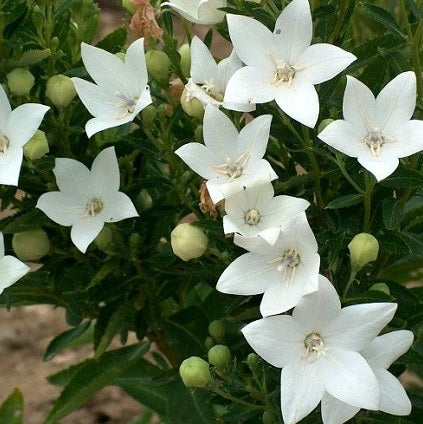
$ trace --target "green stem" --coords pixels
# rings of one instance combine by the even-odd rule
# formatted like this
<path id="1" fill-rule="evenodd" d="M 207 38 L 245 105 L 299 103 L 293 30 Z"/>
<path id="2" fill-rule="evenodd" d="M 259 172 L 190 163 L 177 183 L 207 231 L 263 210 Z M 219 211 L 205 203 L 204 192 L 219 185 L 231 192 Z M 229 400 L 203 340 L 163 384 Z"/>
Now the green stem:
<path id="1" fill-rule="evenodd" d="M 420 46 L 420 42 L 422 38 L 423 34 L 423 20 L 420 20 L 412 41 L 411 49 L 413 66 L 416 75 L 417 89 L 418 98 L 422 100 L 423 94 L 422 68 L 421 65 L 419 51 Z"/>
<path id="2" fill-rule="evenodd" d="M 357 271 L 353 269 L 351 269 L 351 271 L 349 279 L 347 283 L 343 292 L 343 297 L 344 299 L 347 295 L 354 281 L 357 274 Z"/>
<path id="3" fill-rule="evenodd" d="M 373 189 L 375 185 L 375 179 L 371 177 L 367 171 L 365 171 L 365 177 L 364 175 L 365 182 L 364 205 L 364 215 L 363 228 L 363 232 L 368 232 L 370 228 L 371 208 L 371 200 Z"/>
<path id="4" fill-rule="evenodd" d="M 344 176 L 347 180 L 355 189 L 358 193 L 363 194 L 366 192 L 352 179 L 345 167 L 344 163 L 339 153 L 336 153 L 336 162 L 339 168 Z"/>
<path id="5" fill-rule="evenodd" d="M 345 16 L 349 6 L 350 0 L 342 0 L 340 7 L 340 14 L 337 20 L 337 22 L 333 32 L 330 39 L 330 43 L 333 44 L 336 42 L 344 25 Z"/>
<path id="6" fill-rule="evenodd" d="M 241 399 L 235 397 L 225 392 L 217 387 L 212 387 L 209 388 L 212 392 L 232 402 L 240 404 L 246 406 L 251 409 L 256 409 L 265 410 L 267 406 L 261 405 L 255 405 Z"/>

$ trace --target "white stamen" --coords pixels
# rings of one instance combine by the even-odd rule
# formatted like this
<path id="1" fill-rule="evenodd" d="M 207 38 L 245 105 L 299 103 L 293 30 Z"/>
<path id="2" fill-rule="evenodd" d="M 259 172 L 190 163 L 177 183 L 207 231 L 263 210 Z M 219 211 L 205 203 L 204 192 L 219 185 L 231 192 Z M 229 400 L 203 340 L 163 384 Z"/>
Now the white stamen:
<path id="1" fill-rule="evenodd" d="M 313 361 L 317 359 L 321 356 L 325 356 L 327 351 L 323 341 L 320 335 L 316 333 L 311 333 L 304 339 L 305 350 L 301 356 L 308 361 Z"/>
<path id="2" fill-rule="evenodd" d="M 261 218 L 259 211 L 255 209 L 250 209 L 245 213 L 244 220 L 245 223 L 251 226 L 256 225 L 260 222 L 260 218 Z"/>
<path id="3" fill-rule="evenodd" d="M 280 256 L 268 262 L 268 264 L 277 264 L 277 270 L 281 272 L 283 271 L 282 278 L 284 280 L 287 272 L 291 273 L 290 274 L 289 279 L 289 283 L 292 283 L 295 277 L 296 268 L 297 268 L 301 261 L 298 252 L 294 249 L 290 249 L 286 251 Z"/>
<path id="4" fill-rule="evenodd" d="M 8 138 L 4 135 L 0 133 L 0 153 L 2 154 L 6 154 L 8 150 L 9 146 L 10 143 Z"/>
<path id="5" fill-rule="evenodd" d="M 214 83 L 214 78 L 211 78 L 211 79 L 205 82 L 201 87 L 208 95 L 212 97 L 216 100 L 220 102 L 223 101 L 224 95 L 224 94 L 216 90 L 216 87 Z"/>
<path id="6" fill-rule="evenodd" d="M 296 71 L 295 67 L 287 63 L 282 60 L 278 59 L 271 55 L 271 58 L 274 63 L 276 67 L 275 73 L 273 77 L 272 82 L 277 87 L 285 83 L 290 87 L 295 76 Z"/>
<path id="7" fill-rule="evenodd" d="M 243 167 L 247 164 L 250 156 L 249 152 L 244 152 L 239 158 L 234 161 L 229 157 L 226 159 L 226 163 L 218 165 L 213 165 L 213 169 L 216 173 L 230 177 L 229 178 L 229 182 L 233 181 L 236 178 L 240 177 L 243 171 Z"/>
<path id="8" fill-rule="evenodd" d="M 380 129 L 372 124 L 370 117 L 365 117 L 364 119 L 368 132 L 364 139 L 364 143 L 369 147 L 373 156 L 379 156 L 381 153 L 381 147 L 388 142 L 394 142 L 397 140 L 392 137 L 388 137 L 382 133 Z"/>
<path id="9" fill-rule="evenodd" d="M 85 207 L 85 211 L 81 218 L 93 217 L 97 215 L 102 211 L 104 206 L 102 200 L 98 198 L 93 198 L 87 203 Z"/>
<path id="10" fill-rule="evenodd" d="M 116 91 L 115 94 L 121 101 L 116 104 L 116 105 L 119 110 L 116 115 L 116 119 L 119 120 L 126 118 L 129 114 L 131 114 L 135 111 L 135 107 L 138 100 L 138 97 L 134 97 L 132 98 L 125 95 L 118 91 Z"/>

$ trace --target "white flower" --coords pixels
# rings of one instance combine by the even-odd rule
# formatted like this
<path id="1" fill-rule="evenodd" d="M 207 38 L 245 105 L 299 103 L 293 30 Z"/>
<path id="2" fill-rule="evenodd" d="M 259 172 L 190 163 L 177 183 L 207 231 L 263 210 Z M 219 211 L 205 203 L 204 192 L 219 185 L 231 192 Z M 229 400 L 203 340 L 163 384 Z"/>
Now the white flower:
<path id="1" fill-rule="evenodd" d="M 161 6 L 170 6 L 182 16 L 193 23 L 211 25 L 220 22 L 224 19 L 225 12 L 218 10 L 218 8 L 222 8 L 227 6 L 227 0 L 170 0 L 170 1 L 162 3 Z"/>
<path id="2" fill-rule="evenodd" d="M 411 403 L 403 387 L 397 378 L 387 370 L 392 364 L 397 359 L 409 349 L 413 341 L 413 332 L 406 330 L 401 330 L 388 333 L 375 338 L 361 353 L 368 363 L 374 372 L 380 386 L 380 394 L 381 394 L 379 410 L 391 414 L 400 416 L 409 415 L 411 411 Z M 335 398 L 326 392 L 322 400 L 321 411 L 324 424 L 342 424 L 350 419 L 359 412 L 360 408 L 345 403 Z"/>
<path id="3" fill-rule="evenodd" d="M 219 292 L 241 295 L 252 295 L 264 293 L 260 306 L 261 315 L 268 316 L 284 312 L 297 305 L 301 297 L 318 289 L 318 281 L 320 258 L 317 252 L 317 244 L 304 212 L 303 212 L 286 222 L 273 246 L 260 237 L 251 238 L 235 235 L 234 242 L 250 252 L 237 258 L 227 267 L 218 280 L 216 288 Z"/>
<path id="4" fill-rule="evenodd" d="M 9 255 L 5 256 L 4 246 L 4 242 L 3 233 L 0 232 L 0 295 L 4 289 L 12 285 L 28 272 L 30 268 L 22 262 L 16 258 Z"/>
<path id="5" fill-rule="evenodd" d="M 241 192 L 229 197 L 225 201 L 225 210 L 227 214 L 223 218 L 223 226 L 225 234 L 232 233 L 237 233 L 243 236 L 250 237 L 261 236 L 269 243 L 273 245 L 276 241 L 280 232 L 280 227 L 296 214 L 304 211 L 309 207 L 309 202 L 303 199 L 282 195 L 274 197 L 274 191 L 271 182 L 251 188 L 245 188 Z"/>
<path id="6" fill-rule="evenodd" d="M 255 104 L 247 103 L 231 103 L 223 102 L 225 92 L 228 81 L 236 71 L 242 67 L 242 63 L 233 50 L 230 56 L 222 60 L 217 64 L 211 53 L 206 46 L 196 35 L 192 40 L 191 47 L 191 75 L 186 86 L 188 94 L 187 101 L 194 97 L 201 101 L 204 106 L 211 104 L 233 110 L 247 112 L 255 109 Z"/>
<path id="7" fill-rule="evenodd" d="M 144 38 L 135 41 L 128 47 L 124 62 L 116 56 L 102 49 L 82 43 L 81 52 L 83 63 L 95 84 L 76 77 L 72 78 L 78 95 L 85 106 L 94 117 L 87 122 L 85 128 L 88 138 L 102 130 L 124 124 L 133 120 L 139 112 L 152 102 L 147 83 L 148 79 L 143 44 Z"/>
<path id="8" fill-rule="evenodd" d="M 337 120 L 328 125 L 318 136 L 323 141 L 346 155 L 357 158 L 360 164 L 374 175 L 379 182 L 394 172 L 399 163 L 399 159 L 413 154 L 423 150 L 423 121 L 417 120 L 411 120 L 416 104 L 416 78 L 414 72 L 409 71 L 400 74 L 387 84 L 378 95 L 376 99 L 368 87 L 355 78 L 348 76 L 343 102 L 343 110 L 344 120 Z"/>
<path id="9" fill-rule="evenodd" d="M 3 87 L 0 84 L 0 184 L 11 185 L 18 185 L 18 182 L 23 155 L 23 147 L 35 133 L 49 107 L 40 104 L 30 103 L 24 104 L 19 106 L 12 111 L 11 107 Z"/>
<path id="10" fill-rule="evenodd" d="M 302 298 L 294 310 L 292 316 L 282 315 L 267 317 L 249 324 L 241 330 L 248 342 L 258 354 L 275 367 L 282 368 L 281 377 L 281 407 L 284 424 L 296 424 L 316 407 L 326 392 L 336 398 L 354 406 L 377 410 L 380 403 L 380 393 L 378 381 L 370 366 L 360 353 L 393 317 L 397 305 L 390 303 L 374 303 L 353 305 L 342 309 L 337 292 L 329 281 L 324 276 L 319 276 L 319 290 Z"/>
<path id="11" fill-rule="evenodd" d="M 266 160 L 262 159 L 265 153 L 269 136 L 272 115 L 262 115 L 248 123 L 239 133 L 234 125 L 228 117 L 216 107 L 210 105 L 206 107 L 203 124 L 203 133 L 205 145 L 198 143 L 189 143 L 177 149 L 175 153 L 192 169 L 201 176 L 208 180 L 206 184 L 211 198 L 214 203 L 243 190 L 243 187 L 249 187 L 266 183 L 278 177 Z"/>
<path id="12" fill-rule="evenodd" d="M 119 191 L 120 178 L 119 169 L 114 147 L 109 147 L 98 154 L 92 164 L 91 171 L 83 164 L 73 159 L 61 158 L 56 159 L 56 165 L 53 171 L 56 177 L 56 182 L 60 191 L 46 193 L 40 196 L 36 206 L 42 210 L 49 218 L 63 226 L 72 226 L 71 239 L 78 249 L 84 253 L 89 245 L 101 231 L 105 222 L 116 222 L 126 218 L 139 216 L 128 196 Z"/>
<path id="13" fill-rule="evenodd" d="M 319 112 L 319 101 L 314 85 L 331 79 L 347 67 L 357 57 L 331 44 L 315 44 L 310 46 L 312 35 L 312 19 L 308 0 L 293 0 L 283 11 L 277 20 L 273 33 L 261 23 L 249 17 L 227 14 L 230 37 L 237 55 L 247 66 L 238 70 L 229 81 L 224 98 L 224 102 L 253 103 L 263 103 L 274 100 L 285 113 L 306 126 L 315 127 Z"/>

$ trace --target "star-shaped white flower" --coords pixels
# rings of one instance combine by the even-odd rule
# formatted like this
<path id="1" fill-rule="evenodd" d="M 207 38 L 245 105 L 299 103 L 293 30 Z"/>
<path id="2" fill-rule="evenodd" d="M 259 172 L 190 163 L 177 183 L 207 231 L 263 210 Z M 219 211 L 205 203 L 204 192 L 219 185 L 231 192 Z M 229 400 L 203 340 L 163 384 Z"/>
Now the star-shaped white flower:
<path id="1" fill-rule="evenodd" d="M 268 161 L 262 159 L 265 153 L 269 136 L 272 115 L 262 115 L 248 123 L 239 133 L 234 125 L 228 117 L 216 107 L 210 105 L 206 107 L 203 124 L 203 134 L 205 145 L 198 143 L 188 143 L 174 151 L 188 166 L 201 176 L 208 180 L 206 184 L 211 198 L 214 203 L 243 190 L 244 187 L 250 187 L 262 184 L 277 178 L 277 174 L 273 170 Z"/>
<path id="2" fill-rule="evenodd" d="M 114 147 L 109 147 L 98 154 L 92 164 L 91 171 L 83 164 L 73 159 L 63 158 L 56 159 L 56 165 L 53 171 L 56 177 L 56 182 L 60 191 L 46 193 L 40 196 L 36 206 L 42 210 L 49 218 L 63 226 L 72 226 L 71 235 L 72 241 L 81 252 L 85 253 L 88 246 L 95 238 L 103 228 L 105 222 L 115 222 L 138 215 L 129 197 L 125 194 L 119 191 L 120 179 L 119 169 Z"/>
<path id="3" fill-rule="evenodd" d="M 35 133 L 49 107 L 40 104 L 28 103 L 19 106 L 12 111 L 11 107 L 3 87 L 0 84 L 0 184 L 11 185 L 18 185 L 19 175 L 23 157 L 23 147 Z"/>
<path id="4" fill-rule="evenodd" d="M 191 47 L 191 68 L 190 73 L 191 75 L 186 86 L 188 94 L 187 101 L 194 97 L 201 101 L 204 106 L 211 104 L 233 110 L 247 112 L 255 109 L 255 104 L 246 103 L 244 104 L 223 102 L 225 92 L 228 81 L 236 71 L 242 67 L 242 63 L 233 50 L 230 56 L 222 60 L 217 64 L 211 53 L 206 46 L 196 35 L 192 40 Z"/>
<path id="5" fill-rule="evenodd" d="M 394 172 L 399 163 L 399 159 L 413 154 L 423 150 L 423 120 L 411 120 L 416 104 L 416 78 L 414 72 L 409 71 L 400 74 L 388 83 L 382 90 L 376 99 L 368 87 L 355 78 L 348 76 L 343 102 L 343 120 L 337 120 L 328 125 L 318 136 L 323 141 L 346 155 L 357 158 L 360 164 L 374 175 L 379 182 Z"/>
<path id="6" fill-rule="evenodd" d="M 396 377 L 387 370 L 392 364 L 398 358 L 408 351 L 413 342 L 414 337 L 412 332 L 407 330 L 400 330 L 385 334 L 374 339 L 361 353 L 368 363 L 374 372 L 380 386 L 380 405 L 379 410 L 391 414 L 401 416 L 409 415 L 411 411 L 411 403 L 404 388 Z M 360 408 L 345 403 L 335 398 L 327 393 L 323 397 L 321 407 L 322 417 L 324 424 L 343 424 L 359 412 Z"/>
<path id="7" fill-rule="evenodd" d="M 356 59 L 354 55 L 332 45 L 323 43 L 310 45 L 312 37 L 312 19 L 308 0 L 293 0 L 283 11 L 277 20 L 273 33 L 261 23 L 249 17 L 228 14 L 227 18 L 230 36 L 236 53 L 247 66 L 237 71 L 229 81 L 224 98 L 224 102 L 253 103 L 264 103 L 274 100 L 287 115 L 309 127 L 315 127 L 319 112 L 319 101 L 314 85 L 331 79 L 343 70 Z"/>
<path id="8" fill-rule="evenodd" d="M 199 24 L 212 25 L 222 21 L 226 13 L 217 9 L 227 7 L 227 0 L 170 0 L 170 1 L 162 3 L 161 6 L 167 6 L 171 7 L 186 19 L 194 23 Z"/>
<path id="9" fill-rule="evenodd" d="M 28 272 L 30 268 L 18 259 L 14 257 L 9 255 L 5 256 L 4 243 L 3 233 L 0 232 L 0 295 L 4 289 L 10 286 L 16 282 Z"/>
<path id="10" fill-rule="evenodd" d="M 264 293 L 260 306 L 260 311 L 263 316 L 268 316 L 284 312 L 297 305 L 301 297 L 318 289 L 318 281 L 320 258 L 317 252 L 317 243 L 303 211 L 284 224 L 273 246 L 260 237 L 251 238 L 235 235 L 234 243 L 249 251 L 236 259 L 227 267 L 218 280 L 216 288 L 219 292 L 241 295 L 252 295 Z"/>
<path id="11" fill-rule="evenodd" d="M 242 331 L 248 342 L 257 353 L 273 366 L 281 368 L 281 407 L 284 424 L 295 424 L 315 409 L 326 392 L 338 399 L 354 406 L 375 410 L 379 409 L 380 401 L 380 393 L 379 384 L 374 372 L 360 353 L 394 316 L 397 305 L 392 303 L 373 303 L 352 305 L 342 309 L 337 292 L 329 281 L 324 276 L 319 276 L 319 290 L 303 297 L 293 311 L 292 316 L 282 315 L 267 317 L 247 325 Z"/>
<path id="12" fill-rule="evenodd" d="M 229 197 L 225 201 L 225 210 L 227 214 L 223 218 L 223 226 L 225 234 L 232 233 L 237 233 L 243 236 L 250 237 L 260 236 L 266 240 L 270 244 L 274 245 L 280 233 L 280 227 L 295 215 L 306 210 L 310 203 L 304 199 L 296 198 L 291 196 L 281 195 L 274 197 L 274 191 L 271 182 L 251 188 L 245 188 L 241 192 Z"/>
<path id="13" fill-rule="evenodd" d="M 124 62 L 116 56 L 102 49 L 82 43 L 81 52 L 83 63 L 95 84 L 76 77 L 72 78 L 78 95 L 85 106 L 94 117 L 87 122 L 85 128 L 88 138 L 96 133 L 108 128 L 115 127 L 130 122 L 137 116 L 139 112 L 152 102 L 151 96 L 149 91 L 148 80 L 144 51 L 144 38 L 135 41 L 128 47 Z"/>

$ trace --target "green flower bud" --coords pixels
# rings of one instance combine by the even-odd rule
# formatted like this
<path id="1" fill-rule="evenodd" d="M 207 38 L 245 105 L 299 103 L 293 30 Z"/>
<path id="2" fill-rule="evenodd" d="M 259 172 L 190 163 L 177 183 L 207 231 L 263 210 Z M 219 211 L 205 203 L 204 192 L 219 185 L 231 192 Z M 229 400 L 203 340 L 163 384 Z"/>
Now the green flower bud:
<path id="1" fill-rule="evenodd" d="M 218 369 L 222 370 L 223 369 L 227 369 L 231 362 L 231 355 L 230 351 L 228 347 L 224 345 L 218 344 L 209 349 L 208 354 L 208 362 L 213 365 Z"/>
<path id="2" fill-rule="evenodd" d="M 150 195 L 146 189 L 142 189 L 139 193 L 135 199 L 135 203 L 134 201 L 136 207 L 139 211 L 149 209 L 152 205 L 152 199 Z"/>
<path id="3" fill-rule="evenodd" d="M 375 260 L 378 256 L 379 244 L 377 240 L 373 235 L 366 233 L 360 233 L 355 236 L 348 245 L 350 256 L 351 266 L 353 270 L 359 270 L 368 263 Z"/>
<path id="4" fill-rule="evenodd" d="M 20 96 L 25 96 L 29 95 L 29 93 L 34 84 L 35 79 L 34 78 L 30 71 L 24 68 L 15 68 L 10 72 L 6 75 L 8 87 L 13 94 Z"/>
<path id="5" fill-rule="evenodd" d="M 139 234 L 137 233 L 133 233 L 130 235 L 129 242 L 129 246 L 132 251 L 138 251 L 140 246 L 141 246 L 141 238 Z"/>
<path id="6" fill-rule="evenodd" d="M 226 414 L 228 411 L 228 410 L 227 406 L 219 404 L 213 404 L 212 407 L 212 411 L 215 418 L 219 418 Z M 222 421 L 217 421 L 220 422 Z"/>
<path id="7" fill-rule="evenodd" d="M 137 10 L 135 5 L 134 4 L 131 0 L 122 0 L 122 5 L 129 13 L 133 15 L 136 11 Z"/>
<path id="8" fill-rule="evenodd" d="M 329 118 L 327 119 L 323 119 L 325 120 L 321 121 L 318 127 L 318 133 L 322 132 L 325 128 L 333 122 L 334 122 L 334 120 Z"/>
<path id="9" fill-rule="evenodd" d="M 224 339 L 226 334 L 226 330 L 225 326 L 221 320 L 215 320 L 209 323 L 208 330 L 209 334 L 216 340 L 221 343 Z"/>
<path id="10" fill-rule="evenodd" d="M 109 226 L 104 226 L 100 232 L 96 237 L 94 240 L 94 242 L 97 248 L 103 251 L 110 251 L 113 247 L 113 232 L 111 227 Z"/>
<path id="11" fill-rule="evenodd" d="M 50 242 L 47 233 L 41 228 L 31 230 L 14 234 L 12 240 L 12 247 L 17 257 L 23 261 L 37 261 L 47 254 L 50 250 Z"/>
<path id="12" fill-rule="evenodd" d="M 148 50 L 145 56 L 146 60 L 146 64 L 148 72 L 159 84 L 163 86 L 169 83 L 170 70 L 171 62 L 169 58 L 165 52 L 158 50 Z"/>
<path id="13" fill-rule="evenodd" d="M 258 355 L 254 353 L 250 353 L 247 357 L 247 362 L 248 366 L 250 369 L 252 371 L 256 369 L 259 363 L 260 359 Z"/>
<path id="14" fill-rule="evenodd" d="M 195 141 L 200 142 L 200 143 L 203 142 L 203 127 L 202 125 L 198 125 L 195 130 L 194 133 L 194 137 Z"/>
<path id="15" fill-rule="evenodd" d="M 60 108 L 64 108 L 68 106 L 75 96 L 76 92 L 74 85 L 71 79 L 67 76 L 62 74 L 58 74 L 53 76 L 48 79 L 46 89 L 46 95 L 56 107 Z"/>
<path id="16" fill-rule="evenodd" d="M 142 110 L 141 115 L 142 120 L 143 128 L 150 129 L 154 126 L 154 121 L 157 115 L 157 111 L 155 107 L 156 106 L 150 105 L 148 106 Z"/>
<path id="17" fill-rule="evenodd" d="M 206 361 L 201 358 L 196 356 L 192 356 L 184 360 L 180 365 L 179 372 L 185 386 L 188 387 L 195 387 L 204 388 L 210 383 L 211 379 L 211 375 L 209 369 L 209 365 Z"/>
<path id="18" fill-rule="evenodd" d="M 205 340 L 204 345 L 208 351 L 210 349 L 216 344 L 214 339 L 212 337 L 208 336 Z"/>
<path id="19" fill-rule="evenodd" d="M 115 56 L 121 60 L 123 62 L 125 62 L 126 54 L 123 52 L 119 52 L 115 53 Z"/>
<path id="20" fill-rule="evenodd" d="M 185 112 L 188 115 L 195 118 L 202 119 L 202 118 L 204 114 L 204 108 L 202 104 L 198 99 L 194 97 L 190 98 L 188 95 L 187 89 L 185 87 L 180 98 L 180 100 L 182 108 Z"/>
<path id="21" fill-rule="evenodd" d="M 385 283 L 375 283 L 368 289 L 370 290 L 379 291 L 384 293 L 388 295 L 390 295 L 390 291 L 389 286 Z"/>
<path id="22" fill-rule="evenodd" d="M 262 416 L 263 424 L 275 424 L 277 421 L 276 417 L 271 412 L 267 411 L 265 411 Z"/>
<path id="23" fill-rule="evenodd" d="M 23 150 L 25 158 L 29 160 L 33 160 L 38 159 L 42 157 L 49 152 L 49 147 L 47 139 L 45 134 L 42 130 L 37 130 L 30 140 L 23 146 Z"/>
<path id="24" fill-rule="evenodd" d="M 207 237 L 201 229 L 188 223 L 182 223 L 175 227 L 171 233 L 171 244 L 174 254 L 185 261 L 202 256 L 206 250 L 208 241 Z"/>
<path id="25" fill-rule="evenodd" d="M 186 44 L 181 45 L 178 51 L 181 57 L 180 61 L 180 65 L 182 72 L 185 77 L 189 77 L 190 75 L 191 60 L 190 51 L 190 47 L 188 43 L 184 43 Z"/>

